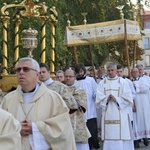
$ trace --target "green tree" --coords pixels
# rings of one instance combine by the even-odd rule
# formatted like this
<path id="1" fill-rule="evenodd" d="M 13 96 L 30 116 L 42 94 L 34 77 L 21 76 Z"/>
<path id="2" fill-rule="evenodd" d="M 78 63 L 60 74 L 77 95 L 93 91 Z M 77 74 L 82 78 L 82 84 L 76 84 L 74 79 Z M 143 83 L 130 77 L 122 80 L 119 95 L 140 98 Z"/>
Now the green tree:
<path id="1" fill-rule="evenodd" d="M 56 59 L 54 63 L 56 69 L 64 69 L 70 66 L 74 66 L 75 62 L 72 53 L 72 48 L 64 46 L 64 41 L 65 29 L 67 25 L 67 18 L 66 13 L 69 13 L 69 18 L 72 26 L 79 25 L 83 24 L 83 17 L 80 13 L 86 12 L 87 14 L 86 19 L 87 17 L 87 23 L 89 24 L 109 21 L 116 20 L 120 19 L 120 15 L 119 10 L 116 9 L 116 6 L 121 5 L 125 5 L 123 10 L 124 14 L 124 18 L 127 19 L 133 20 L 133 16 L 130 10 L 133 10 L 133 6 L 130 2 L 130 5 L 127 4 L 127 0 L 70 0 L 46 0 L 46 5 L 48 6 L 48 10 L 47 15 L 51 14 L 50 13 L 50 7 L 55 6 L 58 13 L 58 22 L 55 24 L 56 28 L 56 33 L 55 37 L 56 41 L 56 46 L 54 50 Z M 120 63 L 126 67 L 126 63 L 124 45 L 122 41 L 119 42 L 107 43 L 91 45 L 92 53 L 93 60 L 95 65 L 102 64 L 108 57 L 109 53 Z M 41 21 L 37 18 L 33 17 L 29 18 L 21 17 L 20 34 L 20 57 L 28 56 L 27 55 L 28 52 L 22 49 L 21 42 L 22 35 L 21 31 L 30 27 L 39 31 L 39 35 L 41 34 Z M 9 51 L 9 63 L 13 63 L 14 47 L 14 35 L 15 37 L 14 30 L 15 24 L 14 20 L 16 16 L 22 8 L 13 8 L 9 10 L 11 16 L 9 24 L 9 32 L 8 37 L 9 41 L 8 45 Z M 84 63 L 87 65 L 91 65 L 88 46 L 78 46 L 76 48 L 79 61 Z M 47 44 L 45 49 L 47 56 L 47 63 L 51 62 L 50 55 L 49 51 L 51 48 L 50 40 L 51 32 L 48 20 L 46 23 L 47 26 L 46 31 L 46 36 Z M 35 59 L 40 62 L 41 49 L 40 44 L 41 41 L 40 36 L 38 36 L 38 44 L 39 42 L 37 49 L 33 53 Z M 133 44 L 129 42 L 129 48 L 130 60 L 133 61 Z M 137 46 L 138 55 L 137 58 L 139 61 L 144 51 Z M 11 0 L 4 0 L 7 4 L 16 3 Z M 1 55 L 2 53 L 2 42 L 3 40 L 1 35 L 0 42 L 1 42 L 0 47 Z M 116 56 L 113 49 L 114 49 L 119 52 L 120 56 Z M 0 33 L 2 36 L 2 22 L 0 25 Z M 19 0 L 17 3 L 21 3 L 23 1 Z M 138 3 L 142 3 L 142 0 L 139 0 Z M 2 8 L 2 3 L 0 3 L 0 8 Z M 140 23 L 140 13 L 138 17 Z M 32 0 L 36 3 L 38 0 Z M 44 2 L 41 0 L 38 2 Z"/>

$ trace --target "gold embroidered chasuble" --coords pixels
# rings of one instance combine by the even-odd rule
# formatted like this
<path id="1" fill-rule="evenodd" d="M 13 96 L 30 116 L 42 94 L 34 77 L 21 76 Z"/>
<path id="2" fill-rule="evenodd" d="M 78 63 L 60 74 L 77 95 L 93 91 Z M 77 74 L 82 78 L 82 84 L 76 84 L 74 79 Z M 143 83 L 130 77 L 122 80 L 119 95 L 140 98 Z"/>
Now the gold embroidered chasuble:
<path id="1" fill-rule="evenodd" d="M 132 94 L 129 86 L 125 81 L 123 78 L 118 78 L 120 77 L 113 79 L 106 78 L 98 85 L 96 99 L 96 103 L 97 105 L 102 107 L 103 112 L 102 113 L 102 139 L 105 140 L 131 140 L 132 136 L 131 122 L 129 119 L 129 109 L 133 103 Z M 110 94 L 111 94 L 116 97 L 117 102 L 111 101 L 107 101 L 107 99 Z"/>
<path id="2" fill-rule="evenodd" d="M 69 92 L 71 92 L 76 102 L 79 106 L 79 108 L 74 112 L 70 114 L 70 116 L 71 120 L 76 142 L 88 143 L 88 138 L 91 137 L 90 133 L 86 125 L 85 113 L 82 109 L 83 107 L 86 111 L 87 103 L 87 98 L 86 94 L 84 90 L 78 87 L 74 86 L 70 87 L 69 88 Z"/>
<path id="3" fill-rule="evenodd" d="M 78 110 L 71 114 L 70 113 L 70 117 L 74 133 L 76 143 L 77 142 L 87 143 L 88 142 L 88 138 L 91 136 L 88 129 L 86 125 L 86 121 L 84 112 L 80 109 L 78 108 L 77 103 L 85 109 L 86 109 L 87 105 L 87 99 L 86 94 L 84 90 L 78 87 L 69 87 L 62 83 L 57 81 L 55 81 L 50 84 L 47 85 L 48 88 L 55 91 L 60 94 L 65 102 L 69 109 L 73 109 L 73 110 L 77 109 Z"/>
<path id="4" fill-rule="evenodd" d="M 73 109 L 78 109 L 78 108 L 75 102 L 71 92 L 69 91 L 68 87 L 64 84 L 58 81 L 55 81 L 47 85 L 48 88 L 55 91 L 60 94 L 68 107 L 68 108 Z"/>
<path id="5" fill-rule="evenodd" d="M 16 119 L 20 121 L 24 120 L 25 117 L 35 123 L 38 129 L 42 134 L 50 146 L 52 150 L 58 150 L 62 149 L 67 150 L 76 150 L 75 142 L 72 128 L 69 115 L 68 113 L 68 109 L 66 105 L 62 99 L 60 95 L 53 91 L 48 89 L 45 85 L 40 83 L 41 84 L 38 90 L 31 101 L 28 106 L 25 104 L 23 104 L 23 100 L 21 88 L 18 87 L 16 90 L 10 93 L 5 96 L 2 104 L 2 108 L 8 111 L 14 115 Z M 29 141 L 28 136 L 22 136 L 22 150 L 31 150 L 31 148 L 29 144 Z M 26 111 L 26 116 L 25 114 Z"/>

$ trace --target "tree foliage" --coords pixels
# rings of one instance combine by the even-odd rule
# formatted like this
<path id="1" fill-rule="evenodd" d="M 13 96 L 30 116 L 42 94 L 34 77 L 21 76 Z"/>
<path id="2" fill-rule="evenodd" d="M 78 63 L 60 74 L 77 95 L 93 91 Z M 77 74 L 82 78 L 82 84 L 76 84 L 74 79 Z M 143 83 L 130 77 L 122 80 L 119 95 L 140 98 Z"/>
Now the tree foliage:
<path id="1" fill-rule="evenodd" d="M 58 13 L 58 21 L 56 25 L 56 33 L 55 37 L 56 41 L 56 46 L 54 50 L 55 52 L 55 69 L 64 69 L 70 66 L 74 66 L 75 62 L 72 52 L 72 48 L 64 46 L 64 41 L 65 29 L 67 25 L 67 19 L 66 13 L 69 13 L 69 18 L 72 26 L 79 25 L 83 24 L 83 17 L 80 13 L 86 12 L 87 14 L 86 18 L 88 24 L 116 20 L 120 19 L 120 12 L 115 7 L 119 5 L 124 5 L 123 11 L 125 19 L 133 20 L 133 14 L 132 10 L 134 5 L 131 3 L 127 4 L 127 0 L 68 0 L 46 0 L 46 5 L 48 6 L 48 10 L 53 6 L 55 6 Z M 121 64 L 125 67 L 127 65 L 124 45 L 123 41 L 119 41 L 117 42 L 91 45 L 92 53 L 93 60 L 95 65 L 100 65 L 108 58 L 109 54 Z M 20 36 L 20 57 L 27 56 L 27 51 L 22 49 L 21 44 L 22 30 L 27 29 L 30 27 L 39 31 L 39 35 L 41 34 L 41 21 L 37 18 L 29 18 L 21 17 Z M 14 32 L 15 22 L 14 20 L 20 8 L 13 8 L 9 10 L 11 17 L 9 23 L 8 37 L 9 41 L 8 45 L 9 53 L 9 63 L 13 63 L 14 47 Z M 79 62 L 83 62 L 86 65 L 91 65 L 90 56 L 89 51 L 87 46 L 78 46 L 75 48 L 77 52 Z M 50 57 L 50 49 L 52 48 L 50 42 L 51 32 L 51 28 L 48 21 L 46 23 L 46 48 L 45 50 L 47 55 L 46 58 L 48 65 L 51 60 Z M 35 59 L 40 62 L 41 49 L 40 42 L 40 36 L 37 37 L 39 43 L 37 49 L 33 53 Z M 130 61 L 134 60 L 133 59 L 133 43 L 129 41 L 129 53 Z M 141 60 L 141 56 L 144 51 L 137 46 L 137 60 Z M 7 4 L 16 3 L 11 0 L 4 0 Z M 2 53 L 2 37 L 1 35 L 0 40 L 1 44 L 0 45 L 1 55 Z M 0 34 L 2 35 L 2 22 L 0 25 Z M 115 51 L 119 52 L 120 56 L 115 55 Z M 138 0 L 138 6 L 142 1 Z M 22 2 L 21 0 L 18 0 L 18 4 Z M 140 13 L 138 17 L 140 23 Z M 3 6 L 0 2 L 0 8 Z M 32 1 L 37 2 L 38 0 L 34 0 Z M 41 0 L 38 2 L 44 2 Z M 49 10 L 47 14 L 49 16 Z M 138 11 L 140 12 L 141 7 Z"/>

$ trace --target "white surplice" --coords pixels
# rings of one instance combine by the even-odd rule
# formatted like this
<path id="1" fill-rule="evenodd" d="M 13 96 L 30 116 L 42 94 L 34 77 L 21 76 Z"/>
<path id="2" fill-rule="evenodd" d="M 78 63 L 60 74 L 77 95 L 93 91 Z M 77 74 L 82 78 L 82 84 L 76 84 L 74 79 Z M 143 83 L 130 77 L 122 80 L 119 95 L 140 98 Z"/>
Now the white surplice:
<path id="1" fill-rule="evenodd" d="M 133 81 L 133 83 L 135 87 L 136 93 L 135 102 L 136 108 L 136 112 L 133 113 L 133 118 L 134 120 L 133 125 L 134 135 L 134 139 L 136 140 L 144 138 L 150 138 L 150 118 L 149 120 L 150 112 L 150 86 L 148 77 L 140 77 L 139 80 L 135 81 Z"/>
<path id="2" fill-rule="evenodd" d="M 86 114 L 86 118 L 87 120 L 93 118 L 97 118 L 97 115 L 95 103 L 95 99 L 97 84 L 93 77 L 88 77 L 88 75 L 85 79 L 81 80 L 75 81 L 75 85 L 80 87 L 84 89 L 86 91 L 87 99 L 87 105 Z"/>
<path id="3" fill-rule="evenodd" d="M 131 80 L 127 78 L 125 78 L 125 81 L 128 83 L 132 93 L 132 97 L 134 101 L 136 94 L 135 89 Z M 133 110 L 132 106 L 128 109 L 130 109 L 129 113 L 131 121 L 133 121 Z"/>

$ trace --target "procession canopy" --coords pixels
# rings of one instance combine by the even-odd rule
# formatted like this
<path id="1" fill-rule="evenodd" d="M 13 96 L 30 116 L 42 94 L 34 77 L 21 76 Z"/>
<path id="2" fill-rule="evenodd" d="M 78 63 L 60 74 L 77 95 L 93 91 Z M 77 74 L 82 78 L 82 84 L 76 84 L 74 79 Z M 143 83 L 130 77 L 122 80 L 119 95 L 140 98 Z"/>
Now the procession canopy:
<path id="1" fill-rule="evenodd" d="M 140 33 L 140 29 L 139 25 L 137 21 L 134 21 L 122 19 L 120 20 L 111 21 L 100 23 L 90 24 L 74 26 L 67 26 L 66 28 L 65 39 L 64 44 L 68 46 L 88 45 L 91 44 L 105 43 L 110 42 L 124 40 L 125 36 L 125 26 L 126 28 L 126 32 L 127 40 L 135 41 L 137 40 L 141 40 L 142 38 Z M 126 26 L 125 24 L 126 21 Z"/>

